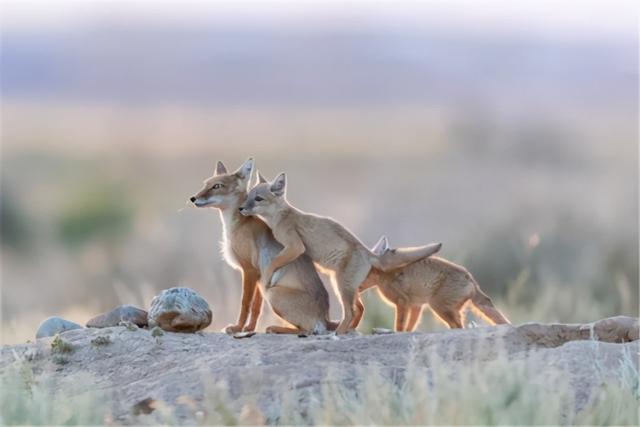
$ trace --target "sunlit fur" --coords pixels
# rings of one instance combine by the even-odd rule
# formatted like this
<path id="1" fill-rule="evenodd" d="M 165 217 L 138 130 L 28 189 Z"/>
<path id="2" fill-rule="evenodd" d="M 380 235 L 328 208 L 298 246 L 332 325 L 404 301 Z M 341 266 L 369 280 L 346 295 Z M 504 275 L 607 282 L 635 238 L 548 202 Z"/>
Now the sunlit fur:
<path id="1" fill-rule="evenodd" d="M 433 256 L 397 269 L 384 272 L 374 268 L 360 287 L 361 291 L 377 286 L 378 292 L 385 302 L 395 307 L 396 313 L 395 331 L 414 331 L 421 318 L 424 306 L 428 304 L 436 316 L 451 328 L 463 328 L 464 320 L 462 314 L 464 307 L 468 304 L 490 324 L 504 324 L 509 322 L 495 307 L 490 299 L 482 290 L 471 274 L 463 267 L 438 257 Z M 384 238 L 384 242 L 379 242 L 373 250 L 380 255 L 393 251 Z M 363 313 L 357 311 L 355 324 L 359 323 Z"/>
<path id="2" fill-rule="evenodd" d="M 307 255 L 318 265 L 333 272 L 332 281 L 340 296 L 344 315 L 336 332 L 344 333 L 352 329 L 355 303 L 360 304 L 357 294 L 359 286 L 365 279 L 373 266 L 381 270 L 395 268 L 428 256 L 438 251 L 441 245 L 435 244 L 399 253 L 395 253 L 379 257 L 367 249 L 359 239 L 345 227 L 333 219 L 303 212 L 290 205 L 285 197 L 286 189 L 286 176 L 282 173 L 271 182 L 259 182 L 251 189 L 240 209 L 244 215 L 258 215 L 269 225 L 275 237 L 284 247 L 264 273 L 267 284 L 273 272 L 295 260 L 303 253 Z"/>
<path id="3" fill-rule="evenodd" d="M 215 174 L 204 182 L 204 187 L 192 198 L 194 205 L 201 207 L 211 207 L 219 210 L 223 226 L 221 249 L 224 259 L 228 264 L 242 272 L 243 295 L 238 321 L 224 330 L 229 333 L 254 330 L 261 310 L 263 294 L 275 313 L 286 322 L 289 326 L 269 326 L 266 331 L 280 333 L 321 332 L 335 328 L 336 324 L 328 320 L 329 301 L 327 293 L 310 259 L 304 256 L 291 265 L 274 275 L 276 286 L 267 290 L 260 281 L 261 273 L 264 269 L 260 263 L 267 265 L 282 247 L 273 237 L 268 227 L 259 218 L 241 216 L 237 208 L 245 201 L 247 188 L 253 167 L 253 162 L 250 158 L 235 173 L 228 173 L 223 164 L 219 162 Z"/>

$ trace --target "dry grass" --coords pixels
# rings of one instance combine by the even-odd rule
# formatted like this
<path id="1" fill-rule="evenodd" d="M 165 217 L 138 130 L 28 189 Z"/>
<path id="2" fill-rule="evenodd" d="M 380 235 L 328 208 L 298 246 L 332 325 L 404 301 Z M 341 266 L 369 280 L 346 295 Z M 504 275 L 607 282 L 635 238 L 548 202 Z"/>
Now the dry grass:
<path id="1" fill-rule="evenodd" d="M 619 369 L 606 375 L 596 369 L 593 374 L 601 386 L 591 399 L 578 405 L 575 392 L 561 369 L 548 371 L 543 377 L 532 371 L 525 359 L 510 360 L 504 351 L 499 350 L 496 358 L 486 362 L 461 363 L 435 351 L 428 355 L 416 353 L 408 357 L 429 357 L 429 369 L 410 366 L 404 371 L 388 371 L 375 366 L 356 367 L 351 379 L 346 381 L 342 373 L 330 371 L 323 381 L 321 394 L 306 394 L 304 389 L 282 390 L 270 403 L 268 411 L 260 410 L 256 401 L 239 406 L 231 397 L 225 383 L 205 382 L 205 397 L 201 402 L 186 396 L 179 397 L 175 407 L 159 400 L 149 403 L 154 411 L 148 415 L 140 414 L 134 421 L 139 424 L 172 424 L 189 421 L 204 425 L 268 424 L 291 425 L 593 425 L 637 425 L 640 396 L 637 355 L 626 354 Z M 44 381 L 34 374 L 28 361 L 17 362 L 2 374 L 1 425 L 32 424 L 92 425 L 114 422 L 110 410 L 112 403 L 98 392 L 87 392 L 93 379 L 85 378 L 77 389 L 61 389 L 52 381 Z M 269 387 L 254 378 L 256 388 Z"/>

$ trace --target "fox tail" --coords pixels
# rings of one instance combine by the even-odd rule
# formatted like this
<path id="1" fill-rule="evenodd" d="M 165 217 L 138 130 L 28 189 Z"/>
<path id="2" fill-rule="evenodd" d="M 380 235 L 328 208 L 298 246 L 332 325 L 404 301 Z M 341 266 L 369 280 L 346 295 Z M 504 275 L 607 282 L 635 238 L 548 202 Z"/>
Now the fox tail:
<path id="1" fill-rule="evenodd" d="M 370 261 L 373 267 L 386 272 L 412 263 L 428 257 L 438 252 L 442 248 L 442 243 L 435 243 L 424 246 L 390 249 L 381 254 L 371 253 Z"/>
<path id="2" fill-rule="evenodd" d="M 475 290 L 471 300 L 472 305 L 476 312 L 491 324 L 511 324 L 509 320 L 496 308 L 491 300 L 481 289 L 478 283 L 474 279 Z"/>

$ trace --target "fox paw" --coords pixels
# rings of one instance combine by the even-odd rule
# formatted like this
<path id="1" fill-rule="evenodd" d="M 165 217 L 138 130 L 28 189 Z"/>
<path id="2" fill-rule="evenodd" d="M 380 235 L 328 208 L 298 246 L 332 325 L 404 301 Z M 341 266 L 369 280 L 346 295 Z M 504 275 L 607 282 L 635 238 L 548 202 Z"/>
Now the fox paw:
<path id="1" fill-rule="evenodd" d="M 243 331 L 243 326 L 241 325 L 229 325 L 223 329 L 226 334 L 235 334 L 235 333 Z"/>
<path id="2" fill-rule="evenodd" d="M 243 328 L 242 327 L 242 332 L 251 332 L 255 331 L 256 327 L 256 325 L 248 325 Z"/>

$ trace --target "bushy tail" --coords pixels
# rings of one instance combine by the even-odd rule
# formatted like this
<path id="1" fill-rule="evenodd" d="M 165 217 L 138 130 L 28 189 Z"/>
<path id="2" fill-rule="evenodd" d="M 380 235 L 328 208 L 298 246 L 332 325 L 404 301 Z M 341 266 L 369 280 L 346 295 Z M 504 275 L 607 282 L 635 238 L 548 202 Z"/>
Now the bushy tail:
<path id="1" fill-rule="evenodd" d="M 436 253 L 441 249 L 442 246 L 441 242 L 418 247 L 401 248 L 389 250 L 382 255 L 370 254 L 370 261 L 373 267 L 386 272 L 387 271 L 404 266 L 428 257 Z"/>
<path id="2" fill-rule="evenodd" d="M 471 300 L 472 305 L 481 316 L 491 324 L 511 324 L 509 320 L 496 308 L 491 300 L 481 289 L 478 283 L 474 279 L 475 290 Z"/>

